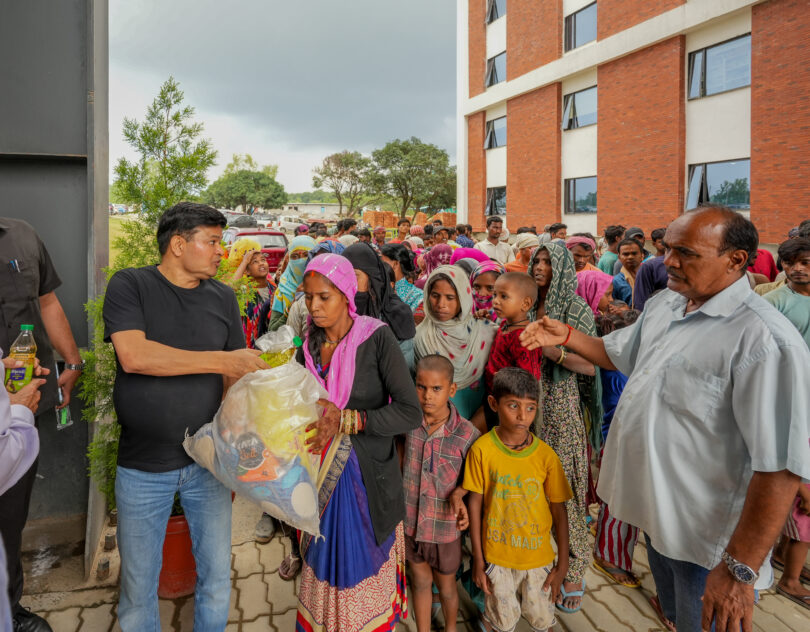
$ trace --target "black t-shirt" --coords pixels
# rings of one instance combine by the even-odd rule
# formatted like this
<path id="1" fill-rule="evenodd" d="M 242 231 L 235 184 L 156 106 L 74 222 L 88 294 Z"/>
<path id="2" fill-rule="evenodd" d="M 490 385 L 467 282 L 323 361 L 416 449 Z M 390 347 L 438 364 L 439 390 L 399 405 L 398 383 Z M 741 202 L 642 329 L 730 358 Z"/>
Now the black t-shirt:
<path id="1" fill-rule="evenodd" d="M 235 293 L 217 280 L 204 280 L 194 289 L 180 288 L 166 279 L 154 265 L 142 268 L 120 270 L 110 280 L 106 292 L 103 310 L 106 342 L 114 333 L 131 330 L 144 331 L 147 339 L 175 348 L 192 351 L 229 351 L 245 347 L 245 340 Z M 117 372 L 113 395 L 114 406 L 121 429 L 118 458 L 119 466 L 151 472 L 163 472 L 181 468 L 192 463 L 182 447 L 185 432 L 194 433 L 204 424 L 212 420 L 220 404 L 223 391 L 223 377 L 219 374 L 200 374 L 165 377 L 125 373 L 117 360 Z"/>

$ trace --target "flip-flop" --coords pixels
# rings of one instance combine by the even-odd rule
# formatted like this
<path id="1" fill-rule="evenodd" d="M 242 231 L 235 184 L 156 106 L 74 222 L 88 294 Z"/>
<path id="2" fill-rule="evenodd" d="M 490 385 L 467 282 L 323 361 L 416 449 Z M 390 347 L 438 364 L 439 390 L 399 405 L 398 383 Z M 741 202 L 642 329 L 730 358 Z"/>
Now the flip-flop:
<path id="1" fill-rule="evenodd" d="M 778 593 L 787 598 L 793 602 L 807 609 L 810 609 L 810 596 L 800 596 L 794 595 L 784 590 L 784 589 L 777 585 L 775 588 Z"/>
<path id="2" fill-rule="evenodd" d="M 799 580 L 805 583 L 810 583 L 810 570 L 807 566 L 803 566 L 802 570 L 800 574 Z M 783 562 L 779 561 L 772 557 L 771 562 L 772 567 L 784 573 L 784 566 Z"/>
<path id="3" fill-rule="evenodd" d="M 665 615 L 658 599 L 657 595 L 652 595 L 648 600 L 648 601 L 656 613 L 658 617 L 660 622 L 671 632 L 676 632 L 676 627 Z"/>
<path id="4" fill-rule="evenodd" d="M 582 578 L 582 589 L 568 592 L 564 589 L 564 585 L 560 584 L 560 590 L 563 602 L 570 597 L 580 597 L 580 604 L 575 608 L 567 608 L 561 602 L 554 605 L 559 610 L 565 613 L 572 614 L 578 612 L 581 608 L 585 593 L 586 587 L 585 577 Z"/>
<path id="5" fill-rule="evenodd" d="M 617 584 L 623 586 L 630 588 L 637 589 L 641 587 L 641 583 L 631 572 L 622 570 L 618 567 L 608 567 L 601 564 L 596 560 L 594 559 L 592 563 L 595 569 L 610 579 Z M 619 581 L 617 577 L 622 575 L 629 576 L 636 578 L 634 582 L 626 582 Z"/>
<path id="6" fill-rule="evenodd" d="M 302 562 L 301 558 L 293 555 L 288 555 L 282 562 L 278 570 L 278 574 L 281 579 L 285 581 L 290 581 L 294 580 L 301 570 Z M 287 571 L 282 570 L 286 562 Z"/>

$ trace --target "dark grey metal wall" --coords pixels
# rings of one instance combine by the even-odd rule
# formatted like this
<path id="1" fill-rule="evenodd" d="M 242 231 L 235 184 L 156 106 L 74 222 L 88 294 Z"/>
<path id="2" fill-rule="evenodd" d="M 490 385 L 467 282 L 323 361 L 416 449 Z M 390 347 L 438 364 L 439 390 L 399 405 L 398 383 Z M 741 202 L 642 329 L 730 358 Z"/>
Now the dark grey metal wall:
<path id="1" fill-rule="evenodd" d="M 96 293 L 101 276 L 99 271 L 106 263 L 108 159 L 107 130 L 107 0 L 0 0 L 0 215 L 21 218 L 33 225 L 46 245 L 64 283 L 57 291 L 80 348 L 88 345 L 88 322 L 82 306 Z M 78 398 L 72 407 L 74 426 L 57 433 L 54 421 L 40 428 L 41 448 L 39 474 L 32 501 L 30 520 L 51 518 L 81 520 L 87 512 L 89 484 L 86 473 L 85 451 L 88 441 L 88 426 L 82 420 Z"/>

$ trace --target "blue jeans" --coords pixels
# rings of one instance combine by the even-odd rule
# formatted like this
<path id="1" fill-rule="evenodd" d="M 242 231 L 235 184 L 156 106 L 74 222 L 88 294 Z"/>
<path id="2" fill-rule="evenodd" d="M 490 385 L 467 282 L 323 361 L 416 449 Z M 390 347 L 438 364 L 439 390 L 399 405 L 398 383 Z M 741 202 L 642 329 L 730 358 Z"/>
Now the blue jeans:
<path id="1" fill-rule="evenodd" d="M 693 563 L 671 559 L 657 552 L 651 544 L 649 537 L 645 534 L 649 564 L 656 587 L 659 601 L 665 616 L 676 625 L 678 632 L 701 632 L 702 608 L 702 601 L 706 580 L 710 570 Z M 711 630 L 715 630 L 713 621 Z M 755 602 L 758 595 L 755 591 Z"/>
<path id="2" fill-rule="evenodd" d="M 197 573 L 194 607 L 194 632 L 222 632 L 227 624 L 230 600 L 231 526 L 231 493 L 207 470 L 195 463 L 180 469 L 162 473 L 152 473 L 118 466 L 115 486 L 118 520 L 117 534 L 121 560 L 121 586 L 118 610 L 119 623 L 123 632 L 161 632 L 157 590 L 162 561 L 162 552 L 167 524 L 173 503 L 175 492 L 179 492 L 190 531 Z"/>

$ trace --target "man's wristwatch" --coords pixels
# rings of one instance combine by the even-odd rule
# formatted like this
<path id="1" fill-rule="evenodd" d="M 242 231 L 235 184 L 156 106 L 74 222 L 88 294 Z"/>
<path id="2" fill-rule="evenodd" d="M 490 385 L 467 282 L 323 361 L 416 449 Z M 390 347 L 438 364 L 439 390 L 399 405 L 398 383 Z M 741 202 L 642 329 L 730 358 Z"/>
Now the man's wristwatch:
<path id="1" fill-rule="evenodd" d="M 82 372 L 84 370 L 85 366 L 85 362 L 83 360 L 81 363 L 77 364 L 71 364 L 66 362 L 64 365 L 64 369 L 66 370 L 70 370 Z"/>
<path id="2" fill-rule="evenodd" d="M 732 557 L 725 549 L 721 556 L 722 561 L 727 565 L 730 572 L 736 581 L 744 584 L 751 585 L 755 584 L 759 576 L 758 573 L 748 566 Z"/>

